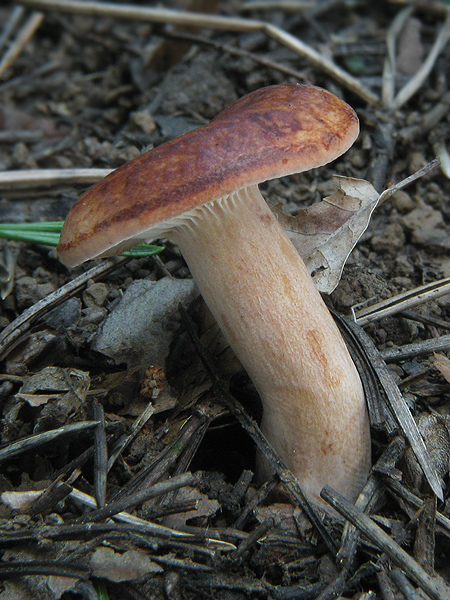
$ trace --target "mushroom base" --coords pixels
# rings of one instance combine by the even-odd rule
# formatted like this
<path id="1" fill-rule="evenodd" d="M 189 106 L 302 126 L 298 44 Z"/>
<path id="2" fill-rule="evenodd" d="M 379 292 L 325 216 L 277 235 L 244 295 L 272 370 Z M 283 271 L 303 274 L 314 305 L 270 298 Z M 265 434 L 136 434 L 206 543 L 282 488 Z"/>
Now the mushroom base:
<path id="1" fill-rule="evenodd" d="M 251 186 L 192 211 L 178 221 L 169 235 L 179 246 L 204 299 L 261 396 L 263 407 L 262 430 L 281 458 L 297 477 L 305 493 L 314 503 L 329 510 L 318 494 L 326 483 L 354 502 L 365 482 L 371 465 L 369 424 L 363 390 L 359 376 L 339 331 L 314 284 L 303 261 L 259 192 L 257 186 Z M 260 456 L 258 469 L 261 476 L 267 476 L 271 469 Z"/>

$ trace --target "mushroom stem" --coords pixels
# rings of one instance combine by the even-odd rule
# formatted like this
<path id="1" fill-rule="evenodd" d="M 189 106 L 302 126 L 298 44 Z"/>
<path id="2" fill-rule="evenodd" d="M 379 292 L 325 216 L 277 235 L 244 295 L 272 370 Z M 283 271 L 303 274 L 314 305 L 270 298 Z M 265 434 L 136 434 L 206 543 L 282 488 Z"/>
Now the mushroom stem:
<path id="1" fill-rule="evenodd" d="M 366 480 L 370 466 L 370 434 L 364 394 L 359 376 L 340 333 L 313 282 L 303 261 L 261 195 L 257 186 L 250 186 L 184 214 L 169 235 L 179 246 L 203 297 L 233 349 L 251 378 L 261 397 L 263 408 L 262 429 L 270 443 L 297 477 L 309 498 L 318 505 L 325 506 L 319 495 L 324 485 L 329 485 L 351 500 L 355 500 Z M 260 456 L 259 472 L 265 477 L 271 471 Z"/>

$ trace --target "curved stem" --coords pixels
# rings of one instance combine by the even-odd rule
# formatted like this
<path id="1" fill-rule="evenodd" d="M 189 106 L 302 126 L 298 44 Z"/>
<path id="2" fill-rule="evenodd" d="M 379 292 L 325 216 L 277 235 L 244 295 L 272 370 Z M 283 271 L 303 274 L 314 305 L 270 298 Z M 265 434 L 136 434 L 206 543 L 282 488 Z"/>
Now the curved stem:
<path id="1" fill-rule="evenodd" d="M 364 396 L 359 376 L 334 321 L 316 288 L 302 260 L 267 205 L 256 186 L 252 186 L 188 213 L 173 231 L 171 237 L 179 246 L 206 302 L 233 349 L 251 378 L 261 397 L 263 405 L 262 430 L 286 464 L 300 480 L 304 490 L 314 502 L 324 505 L 318 493 L 327 483 L 353 501 L 365 482 L 370 464 L 370 436 Z M 265 477 L 268 473 L 268 467 L 260 459 L 260 474 Z"/>

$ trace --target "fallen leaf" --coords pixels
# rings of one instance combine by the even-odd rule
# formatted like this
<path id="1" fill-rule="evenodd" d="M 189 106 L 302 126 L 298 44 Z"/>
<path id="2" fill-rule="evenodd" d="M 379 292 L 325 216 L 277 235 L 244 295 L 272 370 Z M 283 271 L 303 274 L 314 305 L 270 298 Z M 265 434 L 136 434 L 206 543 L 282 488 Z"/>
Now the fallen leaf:
<path id="1" fill-rule="evenodd" d="M 446 355 L 435 353 L 434 356 L 435 360 L 432 362 L 435 367 L 449 383 L 450 381 L 450 359 L 445 356 Z"/>
<path id="2" fill-rule="evenodd" d="M 3 503 L 7 505 L 11 508 L 18 510 L 22 510 L 30 508 L 35 501 L 43 494 L 43 490 L 36 491 L 6 491 L 1 494 L 1 499 Z"/>
<path id="3" fill-rule="evenodd" d="M 94 552 L 90 560 L 90 566 L 93 575 L 104 578 L 116 582 L 138 579 L 152 572 L 163 572 L 162 568 L 151 560 L 144 551 L 128 550 L 122 553 L 116 552 L 111 548 L 102 547 L 98 547 Z"/>
<path id="4" fill-rule="evenodd" d="M 36 407 L 45 404 L 51 400 L 56 398 L 60 398 L 60 394 L 24 394 L 20 392 L 16 394 L 17 399 L 26 401 L 30 406 L 34 406 Z"/>
<path id="5" fill-rule="evenodd" d="M 77 369 L 65 369 L 58 367 L 46 367 L 39 372 L 30 376 L 25 379 L 23 384 L 16 395 L 17 398 L 26 401 L 32 406 L 40 406 L 48 403 L 52 401 L 61 401 L 62 405 L 67 407 L 68 415 L 73 409 L 73 405 L 78 405 L 85 401 L 90 385 L 90 378 L 88 373 Z"/>
<path id="6" fill-rule="evenodd" d="M 46 367 L 39 372 L 27 378 L 19 391 L 21 394 L 33 394 L 40 391 L 51 392 L 67 392 L 72 391 L 81 396 L 85 395 L 89 389 L 90 381 L 89 374 L 77 369 L 63 369 L 59 367 Z"/>
<path id="7" fill-rule="evenodd" d="M 306 209 L 300 210 L 296 216 L 285 215 L 281 209 L 274 208 L 278 218 L 292 242 L 304 260 L 319 290 L 329 294 L 334 290 L 338 283 L 347 258 L 368 225 L 373 211 L 378 204 L 379 194 L 371 184 L 364 180 L 338 176 L 333 176 L 339 187 L 334 194 Z"/>

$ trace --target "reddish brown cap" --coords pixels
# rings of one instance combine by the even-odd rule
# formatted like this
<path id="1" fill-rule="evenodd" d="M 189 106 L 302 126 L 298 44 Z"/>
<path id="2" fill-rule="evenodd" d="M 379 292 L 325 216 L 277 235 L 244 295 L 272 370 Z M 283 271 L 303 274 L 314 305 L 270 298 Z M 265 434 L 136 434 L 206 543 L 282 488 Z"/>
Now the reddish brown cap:
<path id="1" fill-rule="evenodd" d="M 119 168 L 84 193 L 74 205 L 64 225 L 58 249 L 61 260 L 71 267 L 98 256 L 117 253 L 140 242 L 153 240 L 152 228 L 196 207 L 241 188 L 267 180 L 303 171 L 326 164 L 344 153 L 354 143 L 359 131 L 358 119 L 353 109 L 328 91 L 312 86 L 288 84 L 262 88 L 245 96 L 227 108 L 208 124 L 151 150 Z"/>

